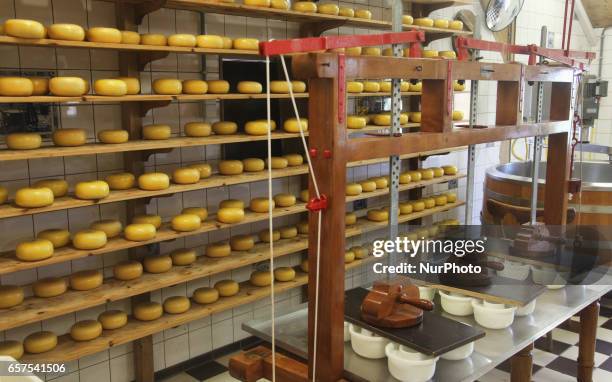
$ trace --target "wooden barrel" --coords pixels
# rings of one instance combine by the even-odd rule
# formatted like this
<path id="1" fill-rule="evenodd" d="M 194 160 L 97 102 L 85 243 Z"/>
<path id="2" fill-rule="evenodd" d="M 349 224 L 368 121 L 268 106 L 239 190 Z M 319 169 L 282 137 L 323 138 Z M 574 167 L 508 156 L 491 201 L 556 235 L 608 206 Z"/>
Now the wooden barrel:
<path id="1" fill-rule="evenodd" d="M 521 224 L 529 221 L 530 212 L 531 182 L 531 162 L 514 162 L 493 167 L 487 170 L 484 185 L 483 206 L 481 217 L 483 224 Z M 568 224 L 595 225 L 612 225 L 612 164 L 599 162 L 574 163 L 574 171 L 573 176 L 582 180 L 581 194 L 573 195 L 569 203 Z M 545 183 L 546 163 L 541 163 L 539 171 L 538 202 L 538 221 L 542 221 Z"/>

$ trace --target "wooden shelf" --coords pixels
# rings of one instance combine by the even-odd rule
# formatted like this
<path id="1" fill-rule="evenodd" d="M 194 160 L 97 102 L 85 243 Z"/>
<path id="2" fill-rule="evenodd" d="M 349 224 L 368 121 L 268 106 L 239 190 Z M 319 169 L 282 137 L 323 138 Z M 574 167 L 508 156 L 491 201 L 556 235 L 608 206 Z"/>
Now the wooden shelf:
<path id="1" fill-rule="evenodd" d="M 385 130 L 389 131 L 392 127 L 390 126 L 367 125 L 365 127 L 358 129 L 352 129 L 348 128 L 346 129 L 349 135 L 351 134 L 364 133 L 382 131 L 380 130 Z M 401 129 L 420 127 L 420 123 L 417 123 L 412 122 L 405 124 L 401 125 Z"/>
<path id="2" fill-rule="evenodd" d="M 208 218 L 198 230 L 187 232 L 177 232 L 171 229 L 168 223 L 163 224 L 158 231 L 154 239 L 142 242 L 130 241 L 120 237 L 110 239 L 104 247 L 93 251 L 75 249 L 69 246 L 57 249 L 51 258 L 35 262 L 26 262 L 18 260 L 13 250 L 0 254 L 0 275 L 44 266 L 96 255 L 101 255 L 125 249 L 133 248 L 164 241 L 174 240 L 178 238 L 185 237 L 260 221 L 267 220 L 268 213 L 254 213 L 247 210 L 243 221 L 235 224 L 226 224 L 217 222 L 214 215 Z M 410 189 L 438 183 L 442 183 L 465 175 L 455 175 L 457 176 L 442 177 L 431 180 L 411 183 L 400 186 L 400 190 L 404 191 Z M 300 202 L 294 206 L 275 209 L 273 216 L 277 217 L 306 212 L 305 203 Z M 347 202 L 385 195 L 389 189 L 383 189 L 346 198 Z"/>

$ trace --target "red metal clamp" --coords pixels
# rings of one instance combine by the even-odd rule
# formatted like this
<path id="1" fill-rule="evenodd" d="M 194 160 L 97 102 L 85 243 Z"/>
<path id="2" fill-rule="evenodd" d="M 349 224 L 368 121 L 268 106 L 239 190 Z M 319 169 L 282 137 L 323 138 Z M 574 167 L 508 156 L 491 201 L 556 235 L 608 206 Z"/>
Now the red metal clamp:
<path id="1" fill-rule="evenodd" d="M 327 209 L 328 205 L 328 199 L 326 195 L 321 193 L 320 198 L 311 198 L 307 204 L 306 203 L 306 207 L 309 211 L 313 212 L 316 212 Z"/>

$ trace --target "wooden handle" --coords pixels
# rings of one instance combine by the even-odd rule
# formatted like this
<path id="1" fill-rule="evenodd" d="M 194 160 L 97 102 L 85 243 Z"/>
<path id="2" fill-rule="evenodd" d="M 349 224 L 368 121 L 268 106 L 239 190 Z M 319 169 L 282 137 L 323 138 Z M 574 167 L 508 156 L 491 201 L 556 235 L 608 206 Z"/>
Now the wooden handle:
<path id="1" fill-rule="evenodd" d="M 419 299 L 403 295 L 398 298 L 401 303 L 405 303 L 416 307 L 425 310 L 429 311 L 433 310 L 434 306 L 432 302 L 428 300 L 423 299 Z"/>

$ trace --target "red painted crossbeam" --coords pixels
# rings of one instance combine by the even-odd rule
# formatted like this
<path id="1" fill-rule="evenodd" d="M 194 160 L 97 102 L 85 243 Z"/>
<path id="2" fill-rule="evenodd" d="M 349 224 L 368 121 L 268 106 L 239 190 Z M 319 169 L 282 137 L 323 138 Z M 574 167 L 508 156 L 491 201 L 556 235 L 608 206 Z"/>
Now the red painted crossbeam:
<path id="1" fill-rule="evenodd" d="M 329 36 L 268 41 L 259 43 L 259 50 L 261 55 L 270 56 L 285 54 L 313 52 L 341 48 L 371 46 L 387 45 L 391 44 L 418 43 L 425 41 L 425 34 L 421 31 L 409 31 L 403 32 L 377 34 L 338 36 Z"/>

